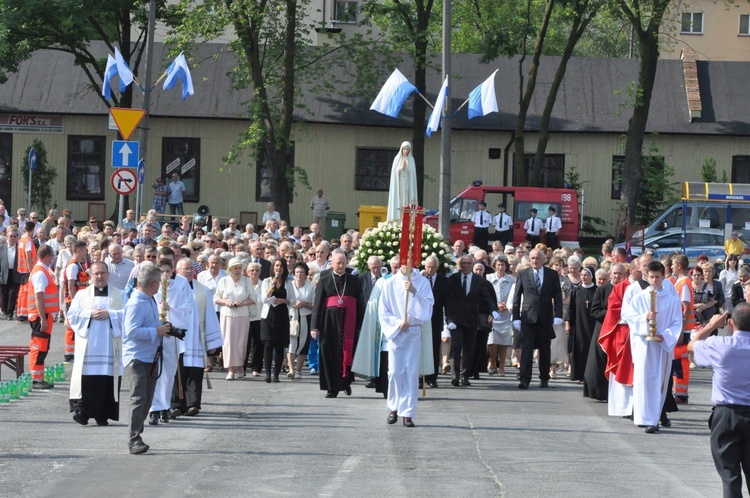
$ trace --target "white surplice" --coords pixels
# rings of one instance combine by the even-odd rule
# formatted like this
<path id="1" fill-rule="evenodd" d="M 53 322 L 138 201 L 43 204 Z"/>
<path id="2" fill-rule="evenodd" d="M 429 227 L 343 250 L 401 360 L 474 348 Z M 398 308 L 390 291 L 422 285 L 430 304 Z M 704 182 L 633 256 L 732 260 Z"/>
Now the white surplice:
<path id="1" fill-rule="evenodd" d="M 221 347 L 223 343 L 220 326 L 214 305 L 212 295 L 208 287 L 194 279 L 192 283 L 193 287 L 186 295 L 189 317 L 187 317 L 185 329 L 187 329 L 186 336 L 183 341 L 179 341 L 179 351 L 183 356 L 183 363 L 185 367 L 205 367 L 205 359 L 207 351 Z"/>
<path id="2" fill-rule="evenodd" d="M 681 303 L 675 292 L 665 288 L 657 292 L 656 307 L 657 312 L 656 331 L 664 337 L 663 342 L 647 341 L 649 326 L 646 315 L 651 309 L 651 288 L 647 287 L 634 295 L 627 308 L 623 306 L 622 318 L 626 320 L 630 327 L 630 341 L 634 367 L 633 390 L 633 421 L 635 425 L 657 426 L 659 422 L 662 409 L 666 397 L 674 347 L 681 333 L 682 323 L 682 312 Z"/>
<path id="3" fill-rule="evenodd" d="M 429 281 L 416 270 L 412 270 L 411 281 L 416 293 L 408 296 L 408 309 L 406 304 L 407 292 L 404 287 L 407 277 L 399 271 L 384 283 L 381 294 L 379 308 L 382 334 L 388 339 L 388 356 L 389 360 L 388 377 L 389 381 L 388 388 L 387 407 L 389 411 L 396 411 L 399 416 L 413 418 L 415 413 L 418 396 L 418 382 L 422 341 L 422 324 L 431 320 L 434 299 Z M 401 325 L 405 319 L 410 326 L 407 330 L 402 330 Z"/>
<path id="4" fill-rule="evenodd" d="M 170 409 L 172 390 L 178 365 L 178 360 L 177 356 L 181 341 L 171 336 L 164 336 L 162 344 L 163 348 L 162 357 L 161 373 L 157 381 L 153 400 L 150 412 Z M 190 304 L 194 302 L 188 280 L 177 274 L 169 283 L 167 290 L 167 302 L 170 308 L 167 315 L 167 319 L 174 327 L 187 329 L 190 324 L 191 311 Z M 154 296 L 158 306 L 161 302 L 162 296 L 161 287 L 159 292 Z"/>
<path id="5" fill-rule="evenodd" d="M 123 376 L 123 367 L 121 359 L 121 341 L 125 299 L 124 292 L 110 285 L 107 290 L 107 296 L 95 296 L 95 287 L 91 285 L 76 294 L 67 313 L 70 324 L 76 335 L 75 346 L 76 361 L 72 372 L 70 388 L 70 399 L 81 399 L 81 375 L 98 375 L 113 376 L 115 385 L 115 393 L 117 393 L 117 377 Z M 98 309 L 109 310 L 109 320 L 95 320 L 91 318 L 92 312 Z"/>

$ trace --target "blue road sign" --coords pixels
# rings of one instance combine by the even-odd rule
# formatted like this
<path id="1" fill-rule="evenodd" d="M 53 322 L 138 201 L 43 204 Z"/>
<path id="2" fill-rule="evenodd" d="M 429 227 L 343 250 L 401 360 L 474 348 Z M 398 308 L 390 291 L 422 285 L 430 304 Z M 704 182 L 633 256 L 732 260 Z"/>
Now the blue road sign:
<path id="1" fill-rule="evenodd" d="M 139 185 L 143 185 L 143 184 L 145 177 L 145 162 L 142 158 L 138 163 L 137 177 L 138 183 Z"/>
<path id="2" fill-rule="evenodd" d="M 114 140 L 112 143 L 112 166 L 115 168 L 136 168 L 138 163 L 139 153 L 139 142 L 135 141 Z"/>
<path id="3" fill-rule="evenodd" d="M 29 152 L 29 166 L 31 171 L 35 170 L 37 163 L 37 156 L 36 152 L 34 148 L 31 148 Z"/>

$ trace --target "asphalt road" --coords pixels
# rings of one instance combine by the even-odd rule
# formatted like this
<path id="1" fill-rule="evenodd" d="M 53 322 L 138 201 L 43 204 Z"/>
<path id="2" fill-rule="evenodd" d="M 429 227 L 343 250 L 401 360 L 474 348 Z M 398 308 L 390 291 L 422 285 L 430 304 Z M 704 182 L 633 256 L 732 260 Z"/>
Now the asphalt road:
<path id="1" fill-rule="evenodd" d="M 467 388 L 451 388 L 444 376 L 419 404 L 414 429 L 384 423 L 387 413 L 384 400 L 358 380 L 352 396 L 326 400 L 313 377 L 267 385 L 260 377 L 225 382 L 221 373 L 212 373 L 213 390 L 204 390 L 204 409 L 197 418 L 182 418 L 156 427 L 146 426 L 143 438 L 152 448 L 146 455 L 134 456 L 127 452 L 127 382 L 123 383 L 120 421 L 105 427 L 76 425 L 67 409 L 67 381 L 48 392 L 35 392 L 29 397 L 0 407 L 0 496 L 98 496 L 358 496 L 452 496 L 699 497 L 721 496 L 721 485 L 711 459 L 706 421 L 710 411 L 710 370 L 694 370 L 690 386 L 690 403 L 672 416 L 673 427 L 649 436 L 625 419 L 607 417 L 605 404 L 582 398 L 580 386 L 563 379 L 553 380 L 549 389 L 518 390 L 513 368 L 505 378 L 486 377 Z M 3 321 L 0 325 L 0 345 L 28 345 L 29 325 Z M 63 326 L 56 324 L 49 364 L 62 361 Z M 2 379 L 10 379 L 9 369 L 2 367 Z"/>

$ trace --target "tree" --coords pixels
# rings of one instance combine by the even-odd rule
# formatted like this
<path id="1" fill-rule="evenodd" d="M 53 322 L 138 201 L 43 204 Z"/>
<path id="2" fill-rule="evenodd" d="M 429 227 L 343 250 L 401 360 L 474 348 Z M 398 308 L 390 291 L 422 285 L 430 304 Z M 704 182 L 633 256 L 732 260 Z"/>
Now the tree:
<path id="1" fill-rule="evenodd" d="M 713 157 L 705 158 L 701 167 L 701 177 L 703 182 L 710 183 L 729 183 L 729 179 L 726 170 L 724 170 L 721 179 L 719 179 L 716 168 L 717 165 L 716 161 Z"/>
<path id="2" fill-rule="evenodd" d="M 21 169 L 21 175 L 23 179 L 24 187 L 24 192 L 28 192 L 29 186 L 29 152 L 34 147 L 37 158 L 36 166 L 32 173 L 32 182 L 31 203 L 32 207 L 37 207 L 40 212 L 46 213 L 48 208 L 56 207 L 56 203 L 53 203 L 52 188 L 58 175 L 57 170 L 48 163 L 46 147 L 41 140 L 35 139 L 25 152 Z"/>
<path id="3" fill-rule="evenodd" d="M 660 150 L 656 142 L 656 135 L 653 134 L 648 155 L 643 156 L 642 161 L 643 175 L 639 187 L 639 194 L 636 209 L 636 224 L 647 225 L 668 205 L 678 201 L 677 188 L 677 183 L 670 180 L 674 175 L 674 169 L 665 162 L 664 157 L 659 154 Z"/>
<path id="4" fill-rule="evenodd" d="M 639 56 L 638 79 L 633 96 L 633 113 L 628 124 L 623 168 L 621 198 L 618 208 L 616 235 L 619 240 L 624 239 L 627 225 L 635 222 L 639 195 L 639 187 L 643 178 L 642 150 L 659 55 L 659 29 L 670 0 L 616 0 L 619 6 L 632 27 L 637 42 Z"/>

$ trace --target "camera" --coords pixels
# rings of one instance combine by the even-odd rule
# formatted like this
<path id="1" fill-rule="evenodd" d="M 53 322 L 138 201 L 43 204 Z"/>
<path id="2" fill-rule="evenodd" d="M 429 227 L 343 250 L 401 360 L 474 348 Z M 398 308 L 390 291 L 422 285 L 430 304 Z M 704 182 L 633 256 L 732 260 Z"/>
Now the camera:
<path id="1" fill-rule="evenodd" d="M 166 335 L 174 337 L 180 340 L 184 340 L 184 339 L 186 335 L 187 329 L 179 328 L 172 326 L 170 330 L 166 333 L 168 334 Z M 170 325 L 172 325 L 171 322 Z"/>

